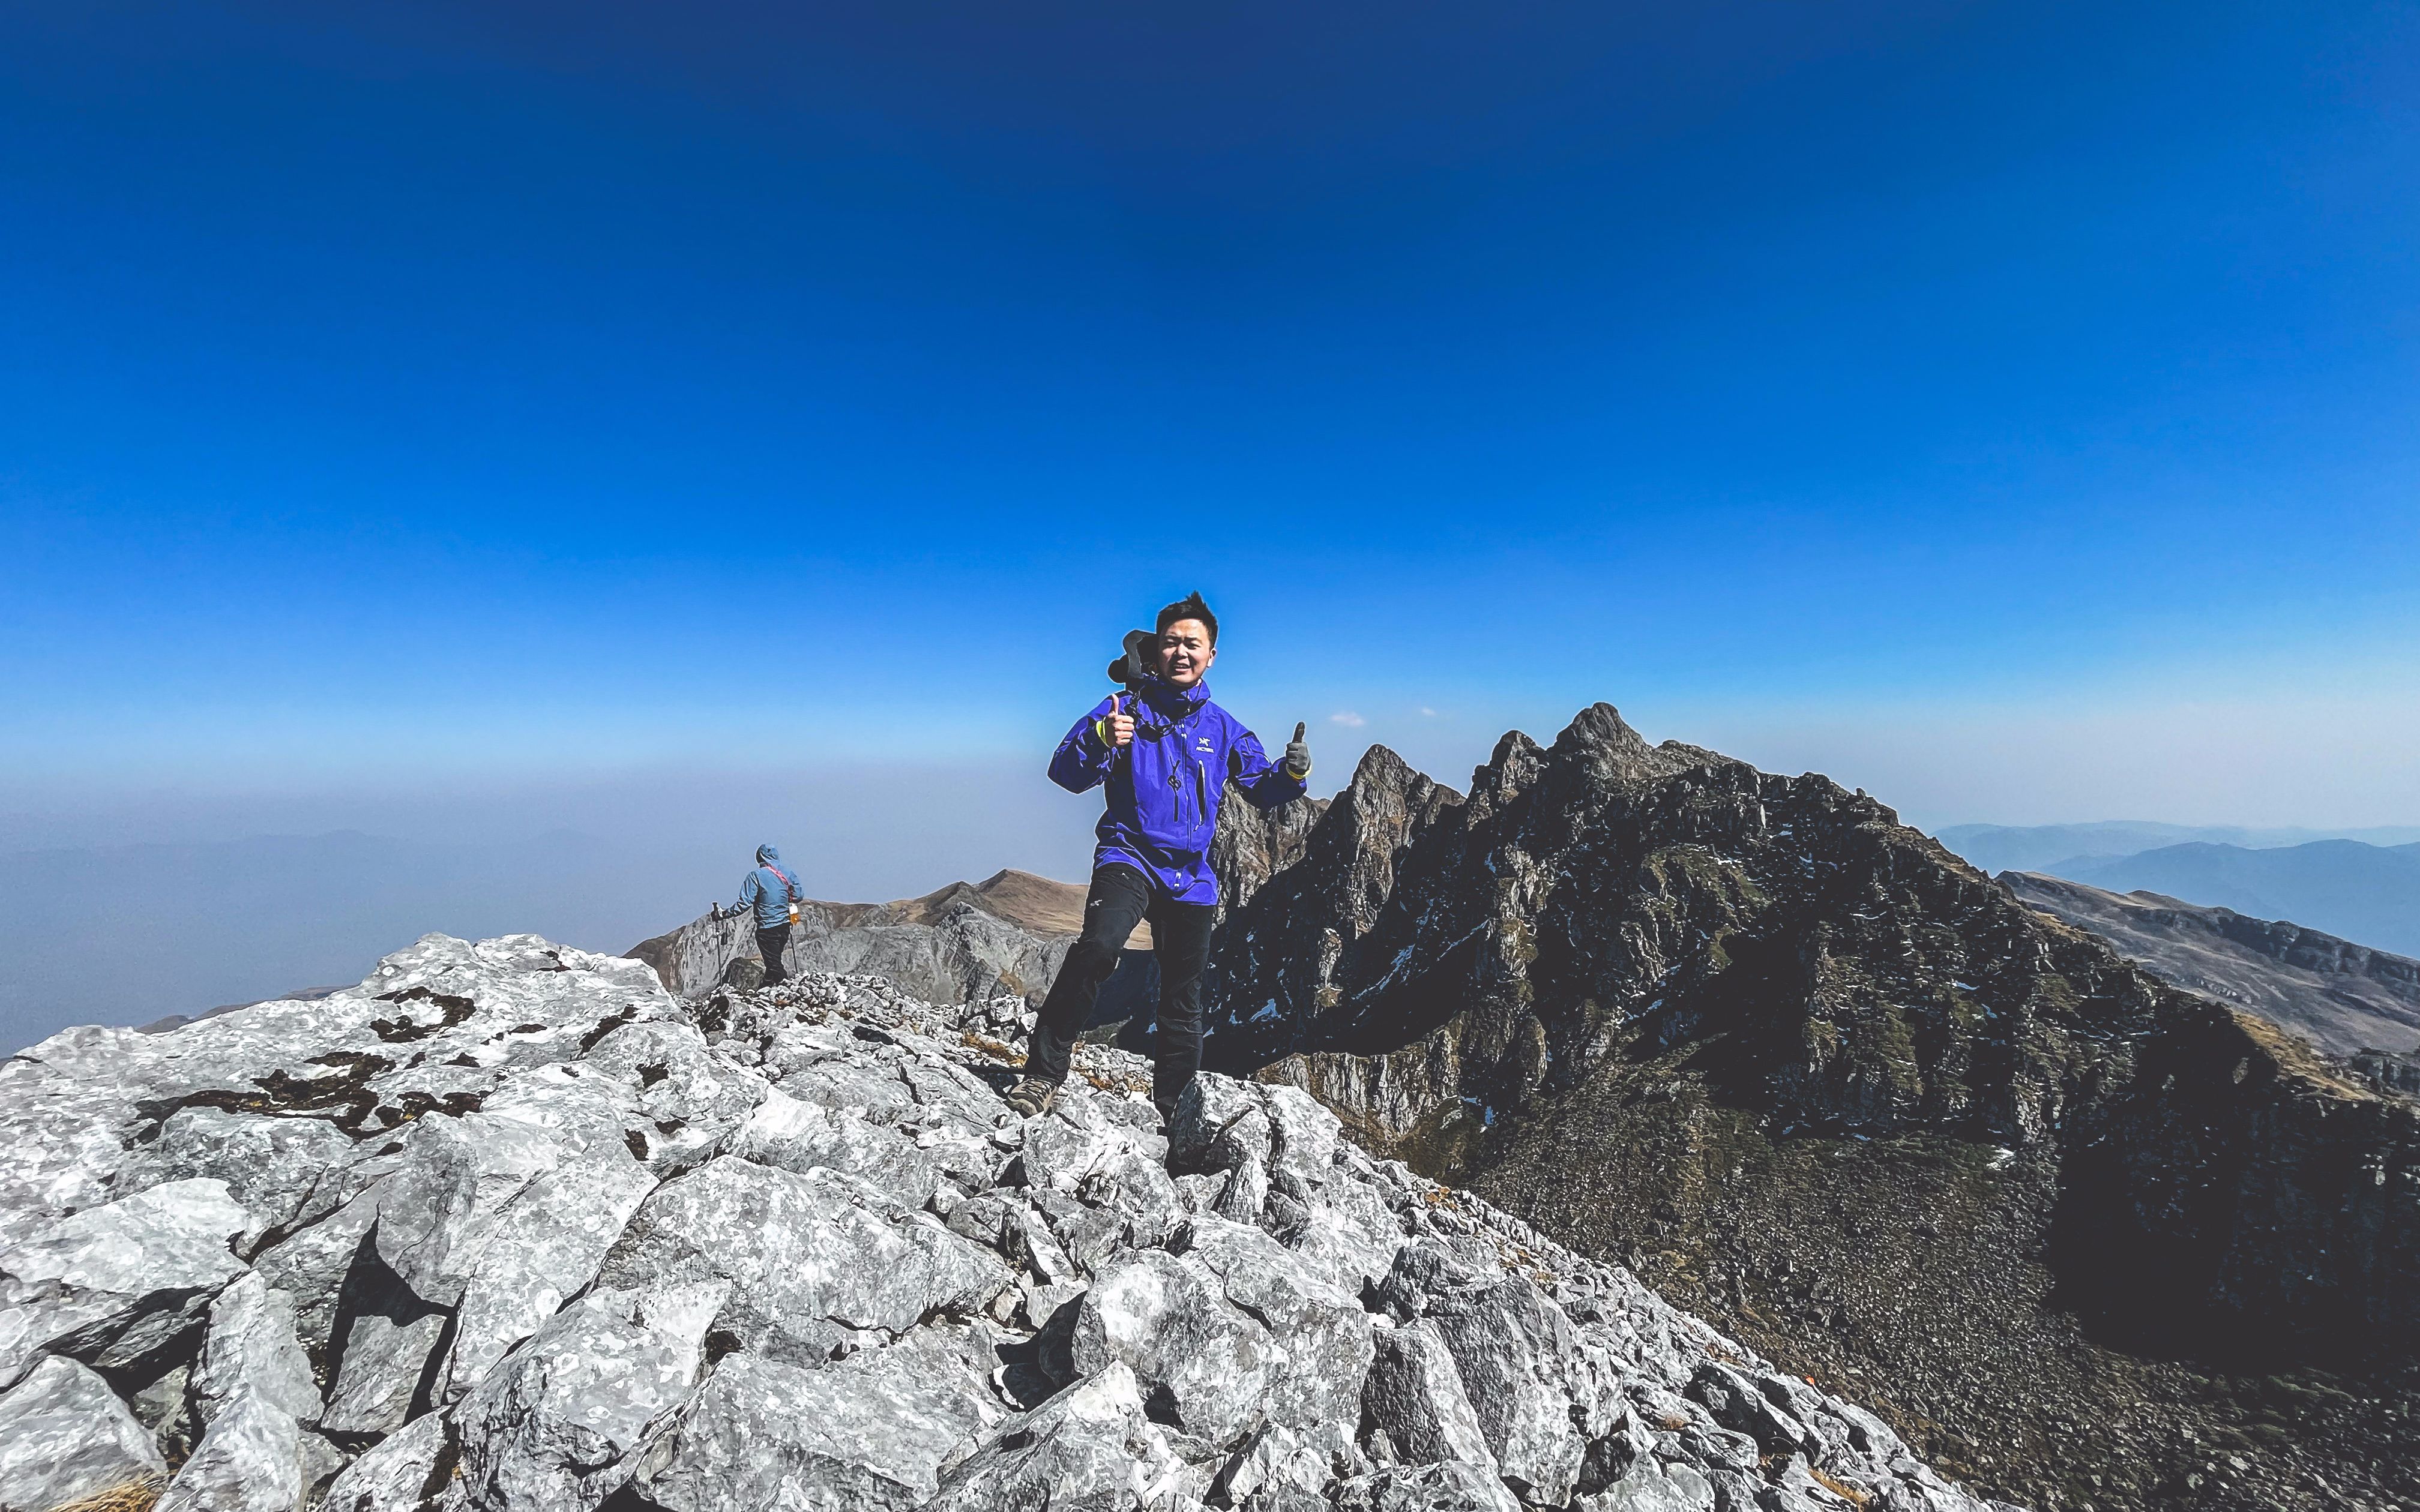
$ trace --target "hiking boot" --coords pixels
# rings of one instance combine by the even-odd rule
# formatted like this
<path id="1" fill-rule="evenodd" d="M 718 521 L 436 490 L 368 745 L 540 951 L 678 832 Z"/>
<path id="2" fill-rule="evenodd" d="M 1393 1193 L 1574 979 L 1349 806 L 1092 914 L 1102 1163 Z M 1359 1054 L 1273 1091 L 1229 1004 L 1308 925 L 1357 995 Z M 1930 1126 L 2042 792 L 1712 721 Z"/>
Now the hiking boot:
<path id="1" fill-rule="evenodd" d="M 1051 1108 L 1058 1088 L 1057 1084 L 1030 1076 L 1019 1081 L 1006 1096 L 1008 1105 L 1021 1119 L 1041 1116 Z"/>

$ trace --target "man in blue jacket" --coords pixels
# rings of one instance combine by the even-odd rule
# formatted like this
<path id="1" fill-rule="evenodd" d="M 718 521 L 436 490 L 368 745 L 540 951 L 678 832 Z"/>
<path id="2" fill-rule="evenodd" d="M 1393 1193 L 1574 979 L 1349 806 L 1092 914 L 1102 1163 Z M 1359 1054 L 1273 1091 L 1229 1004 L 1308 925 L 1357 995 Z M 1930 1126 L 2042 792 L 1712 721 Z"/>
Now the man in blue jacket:
<path id="1" fill-rule="evenodd" d="M 718 907 L 714 912 L 716 918 L 734 917 L 753 908 L 757 948 L 765 967 L 764 985 L 772 985 L 788 980 L 783 959 L 802 896 L 796 879 L 779 865 L 778 850 L 770 843 L 760 845 L 755 852 L 756 867 L 744 878 L 738 902 L 726 910 Z"/>
<path id="2" fill-rule="evenodd" d="M 1068 1072 L 1074 1044 L 1137 922 L 1150 920 L 1160 978 L 1154 1099 L 1165 1118 L 1199 1070 L 1202 1034 L 1201 981 L 1219 893 L 1208 858 L 1225 787 L 1232 781 L 1256 808 L 1273 808 L 1303 795 L 1311 763 L 1299 723 L 1281 763 L 1271 764 L 1254 734 L 1211 699 L 1204 679 L 1217 655 L 1218 621 L 1197 593 L 1160 610 L 1156 620 L 1156 665 L 1142 674 L 1136 698 L 1114 693 L 1077 722 L 1054 753 L 1048 776 L 1072 793 L 1105 784 L 1107 798 L 1082 928 L 1040 1010 L 1029 1046 L 1026 1075 L 1009 1094 L 1010 1106 L 1026 1118 L 1046 1111 Z"/>

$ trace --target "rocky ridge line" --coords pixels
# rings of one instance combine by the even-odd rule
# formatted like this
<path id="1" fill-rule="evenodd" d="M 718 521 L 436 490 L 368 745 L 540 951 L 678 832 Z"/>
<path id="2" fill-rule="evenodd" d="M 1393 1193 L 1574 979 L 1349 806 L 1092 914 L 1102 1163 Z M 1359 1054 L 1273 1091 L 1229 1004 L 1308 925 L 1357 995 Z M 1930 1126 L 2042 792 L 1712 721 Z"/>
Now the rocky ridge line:
<path id="1" fill-rule="evenodd" d="M 1983 1512 L 1866 1412 L 1789 1377 L 1607 1265 L 1578 1257 L 1486 1204 L 1366 1155 L 1302 1092 L 1206 1076 L 1165 1134 L 1145 1100 L 1145 1063 L 1091 1045 L 1057 1110 L 1020 1123 L 1001 1103 L 1023 1004 L 925 1005 L 878 979 L 817 976 L 772 992 L 675 1000 L 644 964 L 515 936 L 473 945 L 432 935 L 327 1000 L 263 1004 L 163 1034 L 75 1028 L 0 1065 L 0 1121 L 17 1156 L 0 1181 L 0 1509 L 32 1512 L 176 1468 L 160 1507 L 394 1512 L 467 1509 L 1247 1509 L 1274 1512 L 1571 1507 L 1585 1512 Z"/>
<path id="2" fill-rule="evenodd" d="M 1375 747 L 1284 864 L 1229 915 L 1211 953 L 1212 1063 L 1307 1088 L 1369 1148 L 1488 1197 L 1580 1252 L 1614 1261 L 1782 1363 L 1873 1407 L 1944 1470 L 1999 1497 L 2101 1512 L 2273 1512 L 2277 1507 L 2419 1508 L 2420 1424 L 2420 1107 L 2363 1079 L 2401 1086 L 2408 1065 L 2331 1065 L 2260 1018 L 2169 988 L 2087 934 L 2035 913 L 1872 799 L 1815 773 L 1785 778 L 1677 741 L 1650 746 L 1606 704 L 1582 711 L 1549 747 L 1512 732 L 1458 794 Z"/>
<path id="3" fill-rule="evenodd" d="M 2251 918 L 2222 907 L 2204 907 L 2147 891 L 2120 894 L 2043 872 L 2001 872 L 1995 880 L 2028 907 L 2107 940 L 2114 949 L 2171 985 L 2256 1013 L 2307 1040 L 2323 1053 L 2347 1057 L 2370 1048 L 2402 1055 L 2420 1047 L 2420 962 L 2284 921 Z"/>

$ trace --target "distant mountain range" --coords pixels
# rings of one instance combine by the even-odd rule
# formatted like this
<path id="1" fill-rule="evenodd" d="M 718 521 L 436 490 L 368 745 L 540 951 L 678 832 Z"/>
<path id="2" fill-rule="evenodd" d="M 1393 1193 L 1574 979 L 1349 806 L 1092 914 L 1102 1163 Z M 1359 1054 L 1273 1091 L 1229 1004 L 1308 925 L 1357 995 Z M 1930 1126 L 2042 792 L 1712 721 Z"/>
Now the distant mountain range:
<path id="1" fill-rule="evenodd" d="M 2420 956 L 2420 847 L 2408 828 L 2361 831 L 2368 840 L 2343 836 L 2288 843 L 2262 843 L 2290 831 L 2186 831 L 2178 826 L 2119 822 L 2023 829 L 1982 825 L 1954 826 L 1938 834 L 1945 845 L 1984 872 L 2036 872 L 2118 893 L 2147 891 L 2205 908 L 2223 908 L 2258 919 L 2289 921 L 2378 949 Z M 2209 839 L 2225 832 L 2248 838 L 2235 842 Z M 2154 843 L 2130 848 L 2128 842 L 2148 838 Z"/>
<path id="2" fill-rule="evenodd" d="M 2375 826 L 2365 828 L 2257 828 L 2242 826 L 2189 826 L 2144 821 L 2013 826 L 1978 824 L 1955 825 L 1936 831 L 1936 838 L 1951 851 L 1988 873 L 2003 871 L 2050 872 L 2065 876 L 2061 864 L 2113 859 L 2162 848 L 2197 843 L 2258 851 L 2294 847 L 2325 841 L 2354 841 L 2375 847 L 2396 847 L 2420 842 L 2420 826 Z"/>

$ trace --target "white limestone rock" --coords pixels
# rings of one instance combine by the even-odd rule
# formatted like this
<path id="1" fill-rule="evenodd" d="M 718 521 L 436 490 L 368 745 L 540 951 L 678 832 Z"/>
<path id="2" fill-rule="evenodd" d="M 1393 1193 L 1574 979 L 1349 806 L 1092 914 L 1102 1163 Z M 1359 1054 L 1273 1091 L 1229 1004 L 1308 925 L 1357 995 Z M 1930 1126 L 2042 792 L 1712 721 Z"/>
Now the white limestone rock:
<path id="1" fill-rule="evenodd" d="M 801 1174 L 819 1166 L 851 1175 L 883 1190 L 903 1207 L 918 1210 L 930 1202 L 941 1177 L 933 1161 L 909 1138 L 893 1130 L 878 1127 L 854 1112 L 803 1103 L 773 1088 L 752 1111 L 730 1139 L 729 1153 L 765 1165 Z"/>
<path id="2" fill-rule="evenodd" d="M 455 1314 L 455 1335 L 441 1391 L 443 1400 L 457 1400 L 475 1386 L 512 1347 L 532 1335 L 571 1297 L 589 1286 L 613 1242 L 656 1183 L 649 1171 L 619 1149 L 592 1149 L 537 1178 L 499 1209 L 469 1261 L 470 1275 Z"/>
<path id="3" fill-rule="evenodd" d="M 0 1475 L 80 1466 L 120 1477 L 162 1469 L 153 1434 L 199 1435 L 165 1506 L 352 1512 L 596 1511 L 616 1497 L 684 1512 L 837 1506 L 1275 1512 L 1561 1505 L 1594 1512 L 1820 1505 L 1825 1478 L 1872 1492 L 1872 1507 L 1987 1512 L 1920 1464 L 1872 1414 L 1792 1381 L 1612 1267 L 1576 1257 L 1499 1211 L 1359 1152 L 1301 1091 L 1205 1075 L 1164 1135 L 1147 1101 L 1148 1062 L 1091 1043 L 1052 1116 L 1010 1119 L 993 1010 L 924 1005 L 875 980 L 810 977 L 771 991 L 675 1004 L 642 968 L 520 936 L 474 945 L 435 936 L 386 959 L 371 980 L 317 1004 L 264 1004 L 156 1037 L 77 1029 L 0 1065 L 0 1131 L 16 1156 L 0 1185 Z M 147 1384 L 134 1413 L 64 1349 Z M 26 1422 L 40 1456 L 19 1454 L 8 1423 Z"/>
<path id="4" fill-rule="evenodd" d="M 318 1512 L 458 1512 L 468 1502 L 460 1481 L 454 1474 L 458 1454 L 450 1420 L 433 1412 L 415 1419 L 348 1464 L 328 1485 L 318 1504 Z"/>
<path id="5" fill-rule="evenodd" d="M 157 1504 L 156 1512 L 301 1512 L 307 1490 L 303 1461 L 304 1433 L 292 1414 L 278 1408 L 265 1394 L 245 1390 L 223 1405 L 209 1427 Z"/>
<path id="6" fill-rule="evenodd" d="M 0 1380 L 14 1379 L 39 1350 L 68 1354 L 106 1368 L 140 1361 L 194 1327 L 211 1294 L 246 1269 L 230 1246 L 251 1220 L 222 1180 L 195 1179 L 156 1185 L 124 1198 L 54 1220 L 0 1254 L 0 1294 L 14 1314 L 0 1329 Z"/>
<path id="7" fill-rule="evenodd" d="M 1450 1462 L 1383 1470 L 1347 1482 L 1337 1489 L 1332 1504 L 1337 1512 L 1522 1512 L 1521 1504 L 1491 1471 L 1476 1465 Z"/>
<path id="8" fill-rule="evenodd" d="M 1373 1327 L 1358 1299 L 1263 1232 L 1207 1214 L 1190 1218 L 1170 1247 L 1209 1271 L 1228 1302 L 1264 1327 L 1283 1350 L 1283 1359 L 1274 1365 L 1265 1412 L 1272 1421 L 1309 1431 L 1325 1423 L 1357 1421 L 1373 1359 Z"/>
<path id="9" fill-rule="evenodd" d="M 1008 1421 L 991 1441 L 942 1477 L 936 1495 L 924 1504 L 923 1512 L 1140 1512 L 1150 1479 L 1140 1446 L 1147 1426 L 1136 1377 L 1123 1363 L 1112 1363 L 1028 1412 Z"/>
<path id="10" fill-rule="evenodd" d="M 323 1404 L 308 1358 L 297 1336 L 293 1299 L 253 1273 L 232 1282 L 212 1305 L 205 1346 L 189 1385 L 203 1424 L 209 1425 L 239 1394 L 256 1394 L 271 1408 L 303 1423 L 317 1423 Z"/>
<path id="11" fill-rule="evenodd" d="M 716 1512 L 745 1508 L 783 1509 L 786 1512 L 907 1512 L 935 1494 L 941 1467 L 973 1450 L 985 1429 L 1007 1415 L 984 1386 L 989 1335 L 939 1328 L 920 1330 L 895 1346 L 862 1352 L 820 1369 L 806 1369 L 744 1352 L 725 1360 L 643 1458 L 636 1489 L 666 1512 Z"/>
<path id="12" fill-rule="evenodd" d="M 1451 1355 L 1435 1323 L 1423 1319 L 1401 1328 L 1380 1331 L 1375 1339 L 1374 1356 L 1365 1382 L 1362 1403 L 1365 1415 L 1387 1438 L 1406 1464 L 1461 1462 L 1494 1467 L 1495 1459 Z"/>
<path id="13" fill-rule="evenodd" d="M 996 1257 L 947 1229 L 928 1214 L 911 1213 L 857 1179 L 819 1167 L 801 1175 L 723 1155 L 658 1188 L 641 1207 L 605 1264 L 599 1280 L 607 1287 L 649 1288 L 687 1281 L 721 1278 L 732 1283 L 731 1298 L 719 1323 L 745 1346 L 797 1364 L 818 1364 L 866 1331 L 896 1337 L 936 1313 L 979 1314 L 1012 1283 L 1012 1273 Z"/>
<path id="14" fill-rule="evenodd" d="M 39 1512 L 112 1489 L 164 1477 L 166 1466 L 150 1435 L 97 1374 L 74 1361 L 52 1355 L 34 1366 L 16 1386 L 0 1396 L 0 1512 Z"/>
<path id="15" fill-rule="evenodd" d="M 334 1470 L 334 1450 L 305 1426 L 318 1421 L 323 1407 L 308 1359 L 296 1335 L 292 1298 L 270 1286 L 256 1273 L 238 1277 L 212 1304 L 203 1354 L 189 1381 L 189 1392 L 206 1430 L 158 1505 L 171 1512 L 298 1512 L 319 1481 Z"/>
<path id="16" fill-rule="evenodd" d="M 595 1291 L 553 1317 L 538 1334 L 487 1377 L 457 1415 L 466 1495 L 472 1507 L 553 1512 L 594 1509 L 628 1479 L 632 1468 L 626 1460 L 651 1421 L 684 1399 L 704 1363 L 704 1332 L 728 1288 L 713 1283 L 654 1292 Z"/>
<path id="17" fill-rule="evenodd" d="M 1146 1394 L 1164 1405 L 1175 1425 L 1223 1448 L 1237 1442 L 1267 1415 L 1270 1389 L 1286 1364 L 1286 1354 L 1265 1326 L 1227 1303 L 1216 1276 L 1199 1260 L 1179 1258 L 1159 1251 L 1137 1251 L 1099 1271 L 1082 1303 L 1070 1346 L 1072 1365 L 1079 1377 L 1089 1377 L 1116 1363 L 1131 1370 Z"/>

